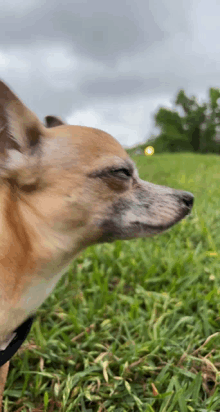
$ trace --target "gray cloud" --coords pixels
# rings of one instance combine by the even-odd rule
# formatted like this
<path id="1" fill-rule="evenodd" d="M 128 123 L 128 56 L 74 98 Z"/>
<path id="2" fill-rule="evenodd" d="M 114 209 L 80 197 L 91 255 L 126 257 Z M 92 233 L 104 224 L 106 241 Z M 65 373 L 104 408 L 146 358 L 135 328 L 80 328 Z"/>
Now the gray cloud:
<path id="1" fill-rule="evenodd" d="M 174 90 L 178 87 L 179 80 L 179 76 L 173 78 L 173 73 L 167 73 L 159 77 L 155 75 L 151 75 L 147 78 L 139 75 L 120 75 L 120 76 L 111 78 L 111 76 L 101 77 L 97 78 L 93 80 L 89 80 L 82 82 L 80 90 L 84 95 L 99 98 L 113 98 L 117 97 L 124 98 L 125 96 L 129 98 L 134 97 L 153 92 L 155 94 L 162 92 L 165 93 Z"/>
<path id="2" fill-rule="evenodd" d="M 76 112 L 79 119 L 96 119 L 95 124 L 100 121 L 100 127 L 110 127 L 110 122 L 115 123 L 116 137 L 127 136 L 129 128 L 142 134 L 139 139 L 150 133 L 149 124 L 153 114 L 152 110 L 165 102 L 172 101 L 179 88 L 185 88 L 188 93 L 204 94 L 209 86 L 218 86 L 220 65 L 218 57 L 220 50 L 216 39 L 220 30 L 218 20 L 220 6 L 213 0 L 208 3 L 203 0 L 165 0 L 159 3 L 154 0 L 114 0 L 110 1 L 96 0 L 65 1 L 50 0 L 46 2 L 39 0 L 8 0 L 4 2 L 0 0 L 0 75 L 41 119 L 48 114 L 55 114 L 73 119 Z M 142 118 L 137 108 L 141 107 Z M 123 123 L 126 130 L 123 134 Z M 215 29 L 214 35 L 211 29 Z"/>
<path id="3" fill-rule="evenodd" d="M 33 2 L 33 8 L 29 3 L 27 12 L 13 9 L 13 3 L 9 2 L 7 7 L 1 15 L 0 34 L 0 43 L 3 47 L 18 44 L 27 47 L 35 43 L 40 44 L 60 41 L 71 46 L 74 52 L 109 63 L 113 62 L 122 55 L 130 53 L 136 53 L 141 50 L 146 50 L 156 42 L 164 41 L 174 31 L 188 31 L 189 27 L 185 14 L 185 9 L 187 1 L 179 3 L 177 8 L 175 0 L 166 0 L 158 7 L 153 0 L 140 0 L 136 2 L 132 0 L 114 0 L 107 2 L 102 0 L 84 1 L 66 1 L 50 0 L 46 2 Z M 173 11 L 176 18 L 171 17 Z"/>

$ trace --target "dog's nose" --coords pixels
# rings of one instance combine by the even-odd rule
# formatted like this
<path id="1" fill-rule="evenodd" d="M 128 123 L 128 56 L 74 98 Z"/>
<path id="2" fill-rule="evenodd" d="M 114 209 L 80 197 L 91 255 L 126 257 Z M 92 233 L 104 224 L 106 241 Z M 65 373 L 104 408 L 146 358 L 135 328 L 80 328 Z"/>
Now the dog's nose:
<path id="1" fill-rule="evenodd" d="M 185 204 L 188 208 L 189 210 L 189 213 L 192 208 L 194 200 L 194 197 L 192 193 L 188 192 L 182 192 L 180 198 L 181 196 L 181 199 Z"/>

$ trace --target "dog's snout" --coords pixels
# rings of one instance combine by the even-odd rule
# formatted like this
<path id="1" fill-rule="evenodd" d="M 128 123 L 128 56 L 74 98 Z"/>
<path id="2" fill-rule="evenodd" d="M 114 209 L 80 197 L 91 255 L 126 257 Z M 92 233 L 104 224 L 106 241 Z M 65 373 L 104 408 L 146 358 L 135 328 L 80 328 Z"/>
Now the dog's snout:
<path id="1" fill-rule="evenodd" d="M 187 207 L 189 211 L 190 212 L 192 208 L 194 200 L 194 197 L 192 193 L 188 192 L 182 192 L 180 195 L 180 199 L 184 202 Z"/>

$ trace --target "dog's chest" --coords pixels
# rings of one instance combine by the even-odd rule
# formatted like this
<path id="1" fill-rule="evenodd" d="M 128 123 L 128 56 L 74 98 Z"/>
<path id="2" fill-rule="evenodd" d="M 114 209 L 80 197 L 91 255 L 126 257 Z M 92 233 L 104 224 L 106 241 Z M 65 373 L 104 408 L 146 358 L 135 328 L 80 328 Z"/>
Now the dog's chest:
<path id="1" fill-rule="evenodd" d="M 0 308 L 0 342 L 7 338 L 29 315 L 35 313 L 39 306 L 43 303 L 53 290 L 57 283 L 65 272 L 68 270 L 68 266 L 48 279 L 44 276 L 36 276 L 31 279 L 23 290 L 23 292 L 19 299 L 13 307 L 6 307 Z"/>
<path id="2" fill-rule="evenodd" d="M 43 303 L 53 290 L 57 283 L 65 272 L 67 271 L 68 267 L 65 267 L 64 269 L 54 275 L 49 280 L 44 277 L 36 277 L 32 279 L 32 280 L 24 292 L 19 300 L 17 305 L 19 309 L 22 308 L 27 314 L 35 312 L 39 306 Z"/>

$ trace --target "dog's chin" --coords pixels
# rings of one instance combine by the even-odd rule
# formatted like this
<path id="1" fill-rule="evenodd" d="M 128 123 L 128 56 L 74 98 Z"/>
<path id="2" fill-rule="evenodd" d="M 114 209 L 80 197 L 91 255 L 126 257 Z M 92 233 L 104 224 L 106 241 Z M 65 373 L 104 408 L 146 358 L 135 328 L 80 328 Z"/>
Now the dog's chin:
<path id="1" fill-rule="evenodd" d="M 152 225 L 144 223 L 138 222 L 133 222 L 126 227 L 122 228 L 115 224 L 114 220 L 105 220 L 102 224 L 103 233 L 99 239 L 98 243 L 111 243 L 117 240 L 130 240 L 136 238 L 152 237 L 156 235 L 161 234 L 171 228 L 176 224 L 186 217 L 185 212 L 184 214 L 166 224 L 162 225 Z"/>

